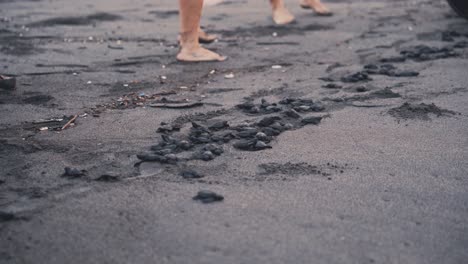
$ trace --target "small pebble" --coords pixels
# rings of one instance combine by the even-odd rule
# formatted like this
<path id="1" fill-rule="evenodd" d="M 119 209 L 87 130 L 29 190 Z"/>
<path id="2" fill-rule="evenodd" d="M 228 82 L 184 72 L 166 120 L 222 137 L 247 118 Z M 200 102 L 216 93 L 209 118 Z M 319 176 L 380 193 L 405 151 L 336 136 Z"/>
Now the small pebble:
<path id="1" fill-rule="evenodd" d="M 120 180 L 118 176 L 108 174 L 104 174 L 95 179 L 95 181 L 106 182 L 116 182 Z"/>
<path id="2" fill-rule="evenodd" d="M 211 191 L 203 190 L 201 191 L 199 191 L 197 195 L 194 198 L 193 196 L 193 200 L 199 201 L 206 204 L 209 203 L 220 202 L 224 200 L 224 198 L 223 196 Z"/>

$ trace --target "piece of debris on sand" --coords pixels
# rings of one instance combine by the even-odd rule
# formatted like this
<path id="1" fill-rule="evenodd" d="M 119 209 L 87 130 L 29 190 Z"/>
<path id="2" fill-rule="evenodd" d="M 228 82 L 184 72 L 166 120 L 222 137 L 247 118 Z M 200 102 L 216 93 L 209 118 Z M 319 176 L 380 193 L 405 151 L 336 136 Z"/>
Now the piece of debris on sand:
<path id="1" fill-rule="evenodd" d="M 165 102 L 160 102 L 158 103 L 153 103 L 149 105 L 150 107 L 159 108 L 169 108 L 176 109 L 191 108 L 196 107 L 203 106 L 203 103 L 201 102 L 171 102 L 173 103 Z"/>
<path id="2" fill-rule="evenodd" d="M 437 117 L 453 115 L 457 113 L 452 111 L 440 108 L 433 103 L 431 104 L 419 103 L 421 104 L 413 104 L 406 102 L 404 104 L 398 107 L 390 109 L 388 112 L 390 115 L 398 119 L 411 119 L 430 120 L 430 114 L 437 116 Z"/>
<path id="3" fill-rule="evenodd" d="M 121 109 L 119 110 L 127 109 L 131 109 L 145 106 L 149 104 L 156 103 L 171 103 L 173 102 L 163 96 L 177 94 L 173 91 L 164 91 L 148 95 L 142 92 L 140 93 L 132 93 L 126 94 L 115 100 L 109 103 L 97 105 L 93 110 L 93 111 L 98 113 L 103 111 L 105 109 Z M 183 103 L 187 103 L 185 100 Z"/>
<path id="4" fill-rule="evenodd" d="M 201 191 L 199 191 L 197 195 L 194 198 L 193 196 L 193 200 L 199 201 L 206 204 L 209 203 L 220 202 L 224 200 L 224 198 L 223 196 L 211 191 L 203 190 Z"/>
<path id="5" fill-rule="evenodd" d="M 0 89 L 7 90 L 14 90 L 16 87 L 16 78 L 0 75 Z"/>
<path id="6" fill-rule="evenodd" d="M 0 211 L 0 222 L 6 222 L 15 220 L 18 218 L 12 213 Z"/>
<path id="7" fill-rule="evenodd" d="M 45 131 L 49 130 L 50 131 L 61 131 L 71 126 L 75 125 L 76 120 L 78 117 L 78 115 L 74 115 L 72 116 L 64 116 L 60 118 L 55 118 L 38 120 L 24 125 L 23 128 L 27 130 Z"/>

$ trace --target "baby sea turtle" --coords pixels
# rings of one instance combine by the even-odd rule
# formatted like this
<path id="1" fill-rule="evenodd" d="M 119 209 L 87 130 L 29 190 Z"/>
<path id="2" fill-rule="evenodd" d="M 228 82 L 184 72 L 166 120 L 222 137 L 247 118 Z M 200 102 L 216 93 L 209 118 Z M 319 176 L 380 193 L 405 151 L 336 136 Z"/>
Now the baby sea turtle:
<path id="1" fill-rule="evenodd" d="M 204 151 L 202 152 L 201 152 L 197 154 L 195 154 L 195 157 L 204 161 L 210 161 L 214 159 L 215 157 L 215 155 L 210 151 Z"/>
<path id="2" fill-rule="evenodd" d="M 258 133 L 254 136 L 259 140 L 266 142 L 270 141 L 270 137 L 268 137 L 265 133 L 261 132 Z"/>
<path id="3" fill-rule="evenodd" d="M 76 168 L 66 167 L 64 169 L 64 175 L 63 173 L 62 177 L 77 178 L 81 177 L 86 175 L 87 171 L 85 170 L 80 170 Z"/>
<path id="4" fill-rule="evenodd" d="M 194 170 L 189 169 L 181 171 L 180 175 L 184 178 L 189 179 L 194 179 L 203 178 L 204 176 L 204 175 Z"/>
<path id="5" fill-rule="evenodd" d="M 281 117 L 277 116 L 270 116 L 262 119 L 257 123 L 259 125 L 257 126 L 265 127 L 269 126 L 275 123 L 276 121 L 281 120 Z"/>
<path id="6" fill-rule="evenodd" d="M 372 80 L 369 76 L 365 71 L 361 71 L 363 72 L 358 72 L 341 78 L 341 81 L 347 83 L 353 83 L 366 81 L 370 81 Z"/>
<path id="7" fill-rule="evenodd" d="M 216 121 L 210 124 L 209 124 L 208 128 L 211 130 L 216 131 L 224 129 L 228 127 L 229 127 L 228 121 L 222 120 L 220 121 Z"/>
<path id="8" fill-rule="evenodd" d="M 264 142 L 260 140 L 256 139 L 252 139 L 248 140 L 240 140 L 235 143 L 234 144 L 233 146 L 238 149 L 246 151 L 257 151 L 272 148 L 272 147 L 268 145 Z"/>
<path id="9" fill-rule="evenodd" d="M 305 125 L 309 124 L 318 125 L 321 121 L 323 118 L 324 117 L 320 117 L 310 116 L 311 117 L 306 117 L 301 120 L 301 123 Z"/>
<path id="10" fill-rule="evenodd" d="M 265 142 L 258 140 L 256 143 L 254 148 L 256 149 L 254 150 L 261 150 L 273 148 L 265 143 Z"/>
<path id="11" fill-rule="evenodd" d="M 215 155 L 220 156 L 224 151 L 222 147 L 222 146 L 215 144 L 208 144 L 203 147 L 203 150 L 208 151 L 209 151 Z"/>
<path id="12" fill-rule="evenodd" d="M 173 154 L 164 155 L 160 155 L 152 153 L 143 153 L 137 155 L 137 158 L 144 162 L 157 162 L 164 163 L 175 164 L 178 160 L 177 156 Z"/>
<path id="13" fill-rule="evenodd" d="M 284 114 L 288 117 L 296 119 L 300 118 L 301 116 L 298 112 L 293 109 L 290 109 L 284 112 Z"/>
<path id="14" fill-rule="evenodd" d="M 237 133 L 237 136 L 241 138 L 251 138 L 255 136 L 258 132 L 258 129 L 250 127 L 248 127 Z"/>

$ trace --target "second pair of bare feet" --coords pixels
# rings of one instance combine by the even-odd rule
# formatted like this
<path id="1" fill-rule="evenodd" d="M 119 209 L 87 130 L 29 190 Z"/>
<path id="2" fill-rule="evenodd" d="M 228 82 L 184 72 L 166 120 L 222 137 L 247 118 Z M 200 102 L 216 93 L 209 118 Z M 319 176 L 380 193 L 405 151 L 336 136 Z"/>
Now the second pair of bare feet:
<path id="1" fill-rule="evenodd" d="M 281 25 L 287 24 L 293 22 L 295 18 L 288 9 L 284 6 L 283 1 L 270 0 L 272 5 L 273 13 L 273 19 L 276 24 Z M 300 0 L 300 6 L 305 9 L 310 9 L 314 10 L 317 15 L 326 16 L 331 16 L 332 12 L 319 0 Z"/>
<path id="2" fill-rule="evenodd" d="M 181 49 L 177 56 L 178 61 L 192 62 L 213 61 L 224 61 L 227 57 L 218 54 L 202 47 L 199 43 L 208 43 L 213 42 L 217 36 L 208 34 L 201 29 L 199 24 L 201 15 L 201 9 L 203 4 L 203 0 L 179 0 L 181 23 L 181 32 L 179 40 Z M 280 25 L 287 24 L 294 21 L 294 17 L 284 5 L 283 0 L 270 0 L 273 11 L 273 19 L 275 23 Z M 327 7 L 322 4 L 320 0 L 301 0 L 300 4 L 302 8 L 312 9 L 318 14 L 327 16 L 332 14 Z"/>

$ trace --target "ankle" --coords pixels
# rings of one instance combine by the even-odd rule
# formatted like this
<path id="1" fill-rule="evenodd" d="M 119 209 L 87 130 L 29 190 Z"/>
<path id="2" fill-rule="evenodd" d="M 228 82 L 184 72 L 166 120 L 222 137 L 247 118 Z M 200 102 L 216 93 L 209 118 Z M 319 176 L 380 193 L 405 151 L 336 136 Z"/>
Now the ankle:
<path id="1" fill-rule="evenodd" d="M 284 4 L 281 2 L 271 1 L 271 7 L 273 11 L 280 10 L 285 8 Z"/>
<path id="2" fill-rule="evenodd" d="M 200 46 L 198 36 L 199 38 L 198 30 L 196 33 L 192 32 L 184 32 L 180 33 L 179 37 L 180 41 L 180 46 L 184 49 L 188 49 L 190 50 L 198 48 Z"/>

